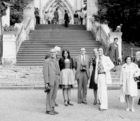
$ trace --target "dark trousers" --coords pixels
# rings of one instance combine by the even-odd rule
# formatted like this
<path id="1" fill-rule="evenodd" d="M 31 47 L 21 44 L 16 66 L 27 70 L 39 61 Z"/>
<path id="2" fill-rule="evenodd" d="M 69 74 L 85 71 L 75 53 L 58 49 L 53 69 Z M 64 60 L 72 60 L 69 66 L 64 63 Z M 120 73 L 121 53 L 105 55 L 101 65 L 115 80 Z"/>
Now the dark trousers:
<path id="1" fill-rule="evenodd" d="M 81 24 L 82 26 L 83 24 L 83 18 L 80 18 Z"/>
<path id="2" fill-rule="evenodd" d="M 65 21 L 65 27 L 68 27 L 68 21 Z"/>
<path id="3" fill-rule="evenodd" d="M 40 24 L 40 17 L 38 16 L 36 16 L 36 24 Z"/>
<path id="4" fill-rule="evenodd" d="M 77 79 L 78 83 L 78 102 L 86 102 L 87 92 L 87 87 L 88 81 L 87 72 L 85 71 L 81 71 L 80 74 L 78 81 Z"/>

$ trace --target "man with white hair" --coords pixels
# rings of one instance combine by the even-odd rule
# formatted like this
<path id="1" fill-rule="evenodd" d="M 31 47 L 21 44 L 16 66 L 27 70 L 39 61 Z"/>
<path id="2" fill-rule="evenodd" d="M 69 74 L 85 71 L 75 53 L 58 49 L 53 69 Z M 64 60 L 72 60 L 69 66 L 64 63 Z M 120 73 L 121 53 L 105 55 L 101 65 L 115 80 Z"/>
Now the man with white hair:
<path id="1" fill-rule="evenodd" d="M 45 86 L 45 92 L 47 93 L 46 104 L 46 114 L 53 115 L 57 114 L 59 113 L 54 110 L 54 109 L 56 105 L 55 106 L 55 101 L 58 88 L 58 83 L 60 80 L 59 81 L 60 77 L 60 70 L 56 57 L 56 51 L 54 48 L 50 50 L 50 56 L 47 60 L 46 58 L 43 64 L 43 74 Z"/>
<path id="2" fill-rule="evenodd" d="M 62 55 L 61 54 L 61 48 L 59 46 L 55 46 L 54 48 L 56 51 L 56 56 Z"/>
<path id="3" fill-rule="evenodd" d="M 85 48 L 81 48 L 81 55 L 77 56 L 76 59 L 76 72 L 75 77 L 78 83 L 78 103 L 80 104 L 82 103 L 87 104 L 86 95 L 87 97 L 87 88 L 88 80 L 90 76 L 90 69 L 89 71 L 90 63 L 90 59 L 88 55 L 86 55 L 86 50 Z"/>

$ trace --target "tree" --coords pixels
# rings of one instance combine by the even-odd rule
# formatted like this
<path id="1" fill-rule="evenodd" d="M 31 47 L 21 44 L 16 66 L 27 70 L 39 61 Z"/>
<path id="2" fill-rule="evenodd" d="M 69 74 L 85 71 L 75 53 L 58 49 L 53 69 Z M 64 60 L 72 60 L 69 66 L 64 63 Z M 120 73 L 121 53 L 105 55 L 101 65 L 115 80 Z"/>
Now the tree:
<path id="1" fill-rule="evenodd" d="M 13 25 L 16 23 L 18 23 L 22 22 L 23 18 L 23 12 L 24 8 L 28 5 L 31 0 L 6 0 L 4 1 L 11 2 L 13 4 L 10 10 L 10 24 Z"/>
<path id="2" fill-rule="evenodd" d="M 96 15 L 94 15 L 96 21 L 103 23 L 107 21 L 110 28 L 111 26 L 112 30 L 115 30 L 118 25 L 123 24 L 122 28 L 123 36 L 123 40 L 127 41 L 128 42 L 138 43 L 138 40 L 140 40 L 140 35 L 139 37 L 140 29 L 140 1 L 138 0 L 98 0 L 98 5 L 97 3 L 98 9 L 98 11 Z"/>

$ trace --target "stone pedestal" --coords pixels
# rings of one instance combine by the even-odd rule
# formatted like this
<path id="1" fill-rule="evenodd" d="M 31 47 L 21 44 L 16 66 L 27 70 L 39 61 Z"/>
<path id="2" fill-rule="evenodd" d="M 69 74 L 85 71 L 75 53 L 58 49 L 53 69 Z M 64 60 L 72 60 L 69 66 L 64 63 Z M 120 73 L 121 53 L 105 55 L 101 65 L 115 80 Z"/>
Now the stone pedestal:
<path id="1" fill-rule="evenodd" d="M 9 33 L 4 33 L 3 38 L 3 51 L 2 64 L 5 65 L 11 65 L 16 64 L 16 35 L 15 37 L 16 33 L 17 32 L 7 32 Z"/>

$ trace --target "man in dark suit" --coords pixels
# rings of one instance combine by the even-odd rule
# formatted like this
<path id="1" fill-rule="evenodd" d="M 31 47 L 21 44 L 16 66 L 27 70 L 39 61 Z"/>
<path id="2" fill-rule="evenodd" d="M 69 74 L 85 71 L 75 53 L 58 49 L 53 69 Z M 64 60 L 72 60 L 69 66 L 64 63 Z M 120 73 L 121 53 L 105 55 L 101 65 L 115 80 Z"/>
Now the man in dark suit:
<path id="1" fill-rule="evenodd" d="M 55 97 L 57 92 L 58 86 L 59 85 L 57 85 L 60 79 L 60 69 L 58 63 L 56 59 L 56 51 L 55 49 L 51 49 L 50 52 L 50 57 L 44 61 L 43 66 L 43 73 L 45 85 L 45 89 L 47 89 L 46 107 L 46 113 L 52 115 L 58 114 L 59 113 L 54 110 L 55 106 Z"/>
<path id="2" fill-rule="evenodd" d="M 85 48 L 81 48 L 81 55 L 77 56 L 76 59 L 76 72 L 75 77 L 78 83 L 78 101 L 79 105 L 81 103 L 87 104 L 86 98 L 87 94 L 87 88 L 88 80 L 90 76 L 90 70 L 89 72 L 90 63 L 90 59 L 88 55 L 86 55 L 86 51 Z"/>
<path id="3" fill-rule="evenodd" d="M 110 44 L 109 48 L 108 49 L 108 56 L 109 56 L 111 60 L 114 64 L 116 67 L 118 65 L 119 57 L 119 53 L 118 46 L 117 41 L 118 43 L 118 38 L 114 38 L 114 42 Z M 116 71 L 115 67 L 114 69 L 111 70 Z"/>

